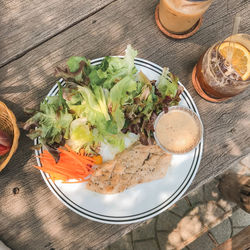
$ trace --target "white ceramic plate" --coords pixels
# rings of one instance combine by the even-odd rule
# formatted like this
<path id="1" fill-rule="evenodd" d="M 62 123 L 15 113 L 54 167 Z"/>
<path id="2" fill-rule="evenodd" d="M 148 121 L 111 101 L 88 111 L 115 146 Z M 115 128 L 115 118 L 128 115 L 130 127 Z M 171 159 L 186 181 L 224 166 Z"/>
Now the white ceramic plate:
<path id="1" fill-rule="evenodd" d="M 41 171 L 43 178 L 50 189 L 56 196 L 63 203 L 72 210 L 80 215 L 92 220 L 103 223 L 114 224 L 122 224 L 133 223 L 146 220 L 159 214 L 178 201 L 185 192 L 194 178 L 199 166 L 202 155 L 203 145 L 203 137 L 201 142 L 195 149 L 188 153 L 183 155 L 173 155 L 170 166 L 165 177 L 159 180 L 137 185 L 119 194 L 103 195 L 90 191 L 85 188 L 86 183 L 70 184 L 63 184 L 56 181 L 55 183 L 48 179 L 48 175 Z M 142 70 L 145 75 L 151 80 L 158 80 L 162 72 L 161 67 L 147 60 L 136 58 L 135 63 L 138 70 Z M 180 105 L 188 107 L 192 110 L 199 116 L 197 108 L 192 98 L 186 89 L 182 92 Z M 56 95 L 58 91 L 57 85 L 55 85 L 48 94 L 48 96 Z M 103 58 L 92 60 L 92 64 L 99 64 Z M 39 155 L 40 151 L 36 151 L 36 154 Z M 41 164 L 37 157 L 39 166 Z"/>

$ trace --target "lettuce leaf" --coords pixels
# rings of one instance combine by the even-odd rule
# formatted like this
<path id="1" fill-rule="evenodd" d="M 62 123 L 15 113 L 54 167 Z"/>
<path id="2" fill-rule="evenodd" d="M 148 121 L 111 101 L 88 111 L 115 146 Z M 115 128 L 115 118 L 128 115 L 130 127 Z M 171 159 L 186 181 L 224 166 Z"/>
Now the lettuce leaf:
<path id="1" fill-rule="evenodd" d="M 88 76 L 90 80 L 90 84 L 93 89 L 96 86 L 101 86 L 106 89 L 110 90 L 115 84 L 126 76 L 132 76 L 137 72 L 136 68 L 134 64 L 134 60 L 137 54 L 137 51 L 132 48 L 131 45 L 128 45 L 126 51 L 125 57 L 124 58 L 114 57 L 105 57 L 100 65 L 99 65 L 92 67 L 90 74 Z"/>
<path id="2" fill-rule="evenodd" d="M 173 74 L 169 72 L 169 69 L 165 67 L 161 76 L 159 82 L 157 86 L 157 88 L 160 92 L 162 96 L 163 97 L 168 96 L 172 98 L 173 98 L 176 96 L 178 88 L 178 78 L 173 75 Z"/>
<path id="3" fill-rule="evenodd" d="M 96 97 L 92 91 L 89 87 L 80 87 L 79 85 L 78 89 L 81 94 L 83 97 L 83 101 L 82 105 L 84 108 L 83 116 L 87 118 L 91 125 L 96 127 L 101 131 L 105 130 L 106 126 L 106 119 L 105 114 L 102 113 L 102 109 L 99 104 L 96 98 Z"/>
<path id="4" fill-rule="evenodd" d="M 84 147 L 85 148 L 92 145 L 94 140 L 94 138 L 92 132 L 91 132 L 89 127 L 87 124 L 87 119 L 85 118 L 78 118 L 73 121 L 70 126 L 70 138 L 71 139 L 67 140 L 67 143 L 74 151 L 79 152 L 80 149 Z"/>
<path id="5" fill-rule="evenodd" d="M 66 80 L 70 80 L 75 82 L 79 84 L 80 85 L 85 85 L 89 83 L 89 79 L 88 75 L 90 72 L 92 67 L 90 63 L 85 57 L 73 56 L 69 58 L 67 62 L 67 67 L 64 69 L 60 67 L 56 67 L 55 71 L 55 75 L 58 77 L 61 77 L 65 79 Z"/>
<path id="6" fill-rule="evenodd" d="M 87 59 L 85 57 L 73 56 L 69 58 L 67 62 L 68 67 L 70 71 L 70 72 L 74 73 L 75 72 L 79 69 L 80 65 L 80 62 L 83 61 L 87 63 Z"/>
<path id="7" fill-rule="evenodd" d="M 126 49 L 126 53 L 124 59 L 125 64 L 127 65 L 129 75 L 130 74 L 135 74 L 137 71 L 134 64 L 134 59 L 136 58 L 137 54 L 138 54 L 136 50 L 133 49 L 131 45 L 128 45 Z"/>
<path id="8" fill-rule="evenodd" d="M 112 116 L 114 120 L 117 124 L 118 131 L 119 131 L 123 128 L 125 121 L 125 119 L 124 114 L 122 110 L 122 106 L 126 103 L 133 100 L 133 92 L 135 92 L 137 88 L 137 84 L 136 81 L 129 76 L 126 76 L 115 85 L 110 91 L 109 104 L 109 108 L 110 106 Z"/>
<path id="9" fill-rule="evenodd" d="M 109 116 L 107 104 L 106 99 L 103 88 L 98 86 L 97 85 L 94 89 L 95 98 L 96 98 L 99 105 L 101 111 L 107 121 L 110 120 L 110 116 Z"/>
<path id="10" fill-rule="evenodd" d="M 70 124 L 73 119 L 72 113 L 71 115 L 68 110 L 68 106 L 66 102 L 63 98 L 62 89 L 60 83 L 58 82 L 59 91 L 57 96 L 47 97 L 40 105 L 40 111 L 36 112 L 35 115 L 30 118 L 24 125 L 24 129 L 29 130 L 28 136 L 34 139 L 40 136 L 42 141 L 49 145 L 58 144 L 63 143 L 63 140 L 69 138 L 69 132 Z M 31 129 L 37 126 L 37 129 Z"/>

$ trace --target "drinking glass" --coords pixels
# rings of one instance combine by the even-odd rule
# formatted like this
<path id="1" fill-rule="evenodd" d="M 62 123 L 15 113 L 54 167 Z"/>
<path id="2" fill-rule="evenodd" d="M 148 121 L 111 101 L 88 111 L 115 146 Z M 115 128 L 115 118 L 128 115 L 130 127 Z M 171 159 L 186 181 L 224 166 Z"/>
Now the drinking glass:
<path id="1" fill-rule="evenodd" d="M 197 64 L 194 69 L 193 76 L 193 80 L 194 86 L 197 85 L 211 98 L 219 99 L 228 98 L 237 95 L 243 91 L 249 86 L 250 82 L 250 35 L 246 34 L 237 34 L 232 36 L 231 36 L 224 40 L 216 43 L 209 48 L 200 58 Z"/>
<path id="2" fill-rule="evenodd" d="M 174 34 L 183 34 L 191 32 L 198 24 L 201 18 L 204 13 L 209 7 L 213 0 L 160 0 L 159 9 L 159 18 L 161 23 L 165 29 Z"/>

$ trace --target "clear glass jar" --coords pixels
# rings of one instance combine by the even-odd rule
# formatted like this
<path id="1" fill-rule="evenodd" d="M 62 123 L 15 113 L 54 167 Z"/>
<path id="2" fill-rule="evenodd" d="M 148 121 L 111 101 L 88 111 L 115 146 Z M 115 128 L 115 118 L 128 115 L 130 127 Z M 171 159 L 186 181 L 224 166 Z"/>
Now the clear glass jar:
<path id="1" fill-rule="evenodd" d="M 244 34 L 238 34 L 228 38 L 221 42 L 219 42 L 210 47 L 205 53 L 198 61 L 196 73 L 196 77 L 199 82 L 200 86 L 209 96 L 217 98 L 231 97 L 236 95 L 240 93 L 246 89 L 250 84 L 250 78 L 245 79 L 243 80 L 241 76 L 226 59 L 221 56 L 219 52 L 219 49 L 223 42 L 229 42 L 233 45 L 232 41 L 244 46 L 250 54 L 250 35 Z"/>

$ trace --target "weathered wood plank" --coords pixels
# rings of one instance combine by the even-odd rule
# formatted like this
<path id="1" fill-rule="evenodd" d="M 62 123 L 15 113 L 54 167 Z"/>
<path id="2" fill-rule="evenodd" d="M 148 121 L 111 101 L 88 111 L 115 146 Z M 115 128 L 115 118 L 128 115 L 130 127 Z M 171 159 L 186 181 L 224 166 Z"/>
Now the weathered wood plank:
<path id="1" fill-rule="evenodd" d="M 84 55 L 89 58 L 94 58 L 107 55 L 115 55 L 122 54 L 127 44 L 131 43 L 139 52 L 139 56 L 157 63 L 162 66 L 168 66 L 177 75 L 193 96 L 197 104 L 205 127 L 204 144 L 204 154 L 199 171 L 189 191 L 191 191 L 227 169 L 250 151 L 249 119 L 250 111 L 249 89 L 244 93 L 224 103 L 218 104 L 209 103 L 200 98 L 195 92 L 191 84 L 191 72 L 200 55 L 214 42 L 226 36 L 231 32 L 232 24 L 232 17 L 236 10 L 233 10 L 235 4 L 242 15 L 241 32 L 249 32 L 248 6 L 246 1 L 228 0 L 228 10 L 222 1 L 216 1 L 207 13 L 201 30 L 191 38 L 181 41 L 175 41 L 164 36 L 157 28 L 154 21 L 154 10 L 156 2 L 141 0 L 136 1 L 130 0 L 124 1 L 120 0 L 113 3 L 99 12 L 51 39 L 38 47 L 30 51 L 20 58 L 0 69 L 0 99 L 6 102 L 15 113 L 19 121 L 24 121 L 28 118 L 23 112 L 23 107 L 33 107 L 39 103 L 48 92 L 55 80 L 52 74 L 55 66 L 71 55 Z M 8 166 L 0 174 L 1 205 L 0 228 L 0 238 L 8 245 L 14 249 L 64 249 L 85 249 L 89 248 L 98 249 L 115 240 L 138 225 L 130 225 L 116 226 L 97 223 L 84 219 L 72 212 L 59 202 L 49 190 L 36 170 L 32 169 L 31 165 L 36 163 L 28 147 L 33 144 L 22 133 L 19 149 Z M 16 186 L 20 188 L 19 194 L 14 195 L 11 190 Z"/>
<path id="2" fill-rule="evenodd" d="M 230 249 L 235 250 L 245 250 L 250 248 L 250 236 L 249 238 L 250 232 L 250 226 L 247 227 L 234 236 L 218 246 L 219 247 L 214 248 L 214 250 L 226 250 Z"/>
<path id="3" fill-rule="evenodd" d="M 41 0 L 28 1 L 8 0 L 0 2 L 0 21 L 1 25 L 0 34 L 0 67 L 26 53 L 31 49 L 47 40 L 71 26 L 83 20 L 94 13 L 116 0 L 86 0 L 60 1 L 56 0 L 48 1 L 39 1 Z"/>

